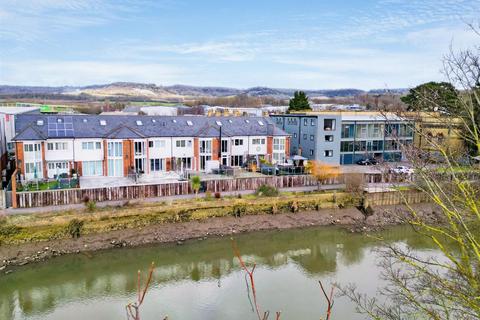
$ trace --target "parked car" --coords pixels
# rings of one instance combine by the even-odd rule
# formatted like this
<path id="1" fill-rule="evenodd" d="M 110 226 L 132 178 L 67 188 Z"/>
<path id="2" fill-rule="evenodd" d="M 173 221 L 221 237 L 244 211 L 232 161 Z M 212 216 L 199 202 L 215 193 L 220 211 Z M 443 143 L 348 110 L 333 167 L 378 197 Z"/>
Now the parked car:
<path id="1" fill-rule="evenodd" d="M 372 159 L 363 159 L 356 162 L 356 164 L 361 165 L 376 165 L 378 163 L 376 159 L 370 158 Z"/>
<path id="2" fill-rule="evenodd" d="M 409 175 L 414 173 L 414 171 L 413 169 L 406 166 L 398 166 L 394 168 L 392 168 L 390 169 L 390 173 L 399 174 L 407 174 Z"/>

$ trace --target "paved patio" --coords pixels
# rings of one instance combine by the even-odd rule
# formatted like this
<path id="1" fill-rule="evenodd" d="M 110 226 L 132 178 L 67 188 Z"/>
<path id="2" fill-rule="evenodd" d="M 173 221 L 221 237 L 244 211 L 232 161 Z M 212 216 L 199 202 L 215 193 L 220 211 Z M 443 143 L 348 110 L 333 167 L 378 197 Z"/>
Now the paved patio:
<path id="1" fill-rule="evenodd" d="M 80 177 L 80 188 L 83 189 L 95 188 L 112 187 L 135 185 L 134 180 L 127 177 L 111 177 L 100 176 L 96 177 Z"/>

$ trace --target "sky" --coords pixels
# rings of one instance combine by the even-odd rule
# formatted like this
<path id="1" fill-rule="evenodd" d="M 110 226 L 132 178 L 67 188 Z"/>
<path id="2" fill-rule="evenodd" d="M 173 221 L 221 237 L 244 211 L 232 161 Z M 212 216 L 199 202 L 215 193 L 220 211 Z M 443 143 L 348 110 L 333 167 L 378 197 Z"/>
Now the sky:
<path id="1" fill-rule="evenodd" d="M 457 50 L 480 44 L 480 37 L 467 28 L 467 23 L 479 23 L 480 0 L 344 0 L 328 1 L 240 0 L 234 1 L 202 0 L 0 0 L 0 85 L 73 86 L 100 84 L 122 81 L 167 85 L 178 84 L 246 88 L 256 86 L 265 86 L 278 88 L 327 89 L 349 88 L 370 89 L 407 88 L 429 81 L 443 81 L 442 59 L 451 46 Z"/>

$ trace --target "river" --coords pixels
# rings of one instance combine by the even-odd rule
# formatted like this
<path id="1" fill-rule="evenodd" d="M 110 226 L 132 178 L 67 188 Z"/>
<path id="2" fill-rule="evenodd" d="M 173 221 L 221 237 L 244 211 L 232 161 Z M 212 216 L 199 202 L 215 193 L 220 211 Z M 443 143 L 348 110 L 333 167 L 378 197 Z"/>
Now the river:
<path id="1" fill-rule="evenodd" d="M 224 238 L 188 241 L 182 245 L 171 244 L 112 250 L 59 257 L 44 263 L 25 266 L 8 275 L 0 275 L 0 319 L 53 319 L 57 320 L 126 319 L 125 305 L 135 299 L 137 269 L 146 277 L 150 262 L 155 262 L 153 280 L 142 307 L 142 320 L 162 319 L 168 314 L 169 320 L 212 319 L 256 319 L 248 298 L 244 274 L 234 256 L 230 239 Z M 370 236 L 349 233 L 336 227 L 316 227 L 316 228 L 261 232 L 238 235 L 235 239 L 246 262 L 256 262 L 255 281 L 259 304 L 262 310 L 282 311 L 282 319 L 318 319 L 325 314 L 326 305 L 318 285 L 319 279 L 328 287 L 333 281 L 342 284 L 354 283 L 365 293 L 373 295 L 382 283 L 376 250 L 386 241 L 406 244 L 418 252 L 433 252 L 431 244 L 407 227 L 395 227 Z M 355 312 L 355 307 L 347 298 L 337 298 L 334 306 L 333 319 L 364 319 Z"/>

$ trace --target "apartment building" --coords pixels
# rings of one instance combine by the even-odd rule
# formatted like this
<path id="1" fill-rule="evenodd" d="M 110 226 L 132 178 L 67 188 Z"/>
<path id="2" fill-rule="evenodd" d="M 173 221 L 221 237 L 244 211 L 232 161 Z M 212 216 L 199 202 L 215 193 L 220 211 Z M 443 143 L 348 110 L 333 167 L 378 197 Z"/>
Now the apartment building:
<path id="1" fill-rule="evenodd" d="M 402 161 L 405 156 L 402 151 L 402 146 L 412 144 L 414 133 L 411 121 L 391 113 L 387 114 L 375 112 L 313 112 L 302 114 L 271 115 L 272 119 L 278 127 L 291 135 L 290 154 L 298 154 L 310 159 L 332 164 L 353 164 L 360 160 L 370 158 L 387 161 Z"/>
<path id="2" fill-rule="evenodd" d="M 209 167 L 222 165 L 236 167 L 242 166 L 247 160 L 264 158 L 273 162 L 284 162 L 289 156 L 289 135 L 275 126 L 269 118 L 259 117 L 215 117 L 193 116 L 130 116 L 98 115 L 60 115 L 26 114 L 17 116 L 15 126 L 16 158 L 18 171 L 26 180 L 46 178 L 53 178 L 62 174 L 69 174 L 73 168 L 80 176 L 100 176 L 123 177 L 134 173 L 155 174 L 170 171 L 182 172 L 186 170 L 201 171 L 208 171 Z"/>

